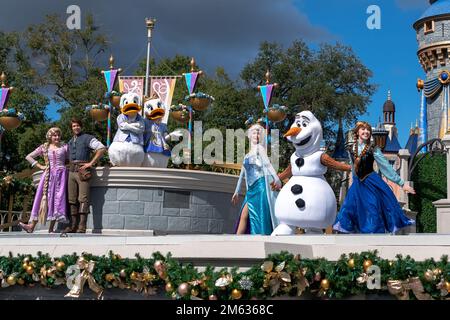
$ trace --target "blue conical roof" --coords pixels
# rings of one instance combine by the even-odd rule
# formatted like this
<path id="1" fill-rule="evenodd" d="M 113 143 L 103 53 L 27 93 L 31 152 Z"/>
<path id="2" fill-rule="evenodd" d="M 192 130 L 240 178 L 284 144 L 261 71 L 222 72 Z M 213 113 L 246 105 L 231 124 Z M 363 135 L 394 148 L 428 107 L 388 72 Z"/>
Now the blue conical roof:
<path id="1" fill-rule="evenodd" d="M 438 0 L 434 1 L 430 1 L 431 5 L 420 17 L 414 24 L 415 29 L 418 23 L 431 17 L 434 17 L 444 15 L 450 15 L 450 0 Z"/>

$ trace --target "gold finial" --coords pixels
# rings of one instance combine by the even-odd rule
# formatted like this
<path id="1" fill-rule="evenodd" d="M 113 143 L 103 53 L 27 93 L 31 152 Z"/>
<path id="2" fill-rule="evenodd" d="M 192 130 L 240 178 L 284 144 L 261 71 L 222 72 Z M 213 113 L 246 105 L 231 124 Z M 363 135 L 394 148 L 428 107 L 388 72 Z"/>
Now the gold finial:
<path id="1" fill-rule="evenodd" d="M 191 68 L 191 72 L 194 72 L 195 68 L 195 60 L 193 56 L 190 62 Z"/>
<path id="2" fill-rule="evenodd" d="M 109 59 L 110 69 L 113 69 L 114 59 L 113 55 L 111 54 L 110 58 Z"/>
<path id="3" fill-rule="evenodd" d="M 153 29 L 156 22 L 156 19 L 152 18 L 145 18 L 145 21 L 147 28 L 152 29 Z"/>
<path id="4" fill-rule="evenodd" d="M 418 119 L 416 119 L 416 123 L 415 127 L 418 128 Z"/>
<path id="5" fill-rule="evenodd" d="M 267 84 L 271 83 L 270 82 L 270 77 L 271 75 L 269 70 L 268 69 L 265 75 L 266 83 Z"/>
<path id="6" fill-rule="evenodd" d="M 0 77 L 1 82 L 1 86 L 4 87 L 6 86 L 6 80 L 7 78 L 5 73 L 3 71 Z"/>

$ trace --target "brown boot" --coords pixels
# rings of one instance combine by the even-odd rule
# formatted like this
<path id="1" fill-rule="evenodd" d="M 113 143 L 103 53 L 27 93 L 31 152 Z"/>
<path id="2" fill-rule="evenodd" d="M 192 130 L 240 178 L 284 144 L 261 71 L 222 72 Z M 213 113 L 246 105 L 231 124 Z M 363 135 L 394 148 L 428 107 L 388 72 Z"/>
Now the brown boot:
<path id="1" fill-rule="evenodd" d="M 71 226 L 67 227 L 63 230 L 63 233 L 75 233 L 77 229 L 78 223 L 78 205 L 74 204 L 70 204 L 71 223 Z"/>
<path id="2" fill-rule="evenodd" d="M 77 232 L 78 222 L 78 215 L 72 215 L 71 218 L 71 226 L 69 226 L 64 229 L 63 233 L 75 233 Z"/>
<path id="3" fill-rule="evenodd" d="M 88 215 L 84 213 L 80 213 L 80 221 L 78 227 L 77 233 L 86 233 L 87 216 Z"/>

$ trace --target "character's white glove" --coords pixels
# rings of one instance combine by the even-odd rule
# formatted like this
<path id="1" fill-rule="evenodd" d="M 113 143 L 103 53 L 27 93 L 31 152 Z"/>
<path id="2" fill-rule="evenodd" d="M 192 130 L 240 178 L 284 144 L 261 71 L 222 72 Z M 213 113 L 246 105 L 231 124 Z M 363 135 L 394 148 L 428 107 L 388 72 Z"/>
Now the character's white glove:
<path id="1" fill-rule="evenodd" d="M 170 141 L 171 139 L 176 138 L 178 139 L 183 136 L 183 133 L 179 130 L 175 130 L 177 131 L 174 131 L 166 135 L 165 138 L 166 141 Z"/>

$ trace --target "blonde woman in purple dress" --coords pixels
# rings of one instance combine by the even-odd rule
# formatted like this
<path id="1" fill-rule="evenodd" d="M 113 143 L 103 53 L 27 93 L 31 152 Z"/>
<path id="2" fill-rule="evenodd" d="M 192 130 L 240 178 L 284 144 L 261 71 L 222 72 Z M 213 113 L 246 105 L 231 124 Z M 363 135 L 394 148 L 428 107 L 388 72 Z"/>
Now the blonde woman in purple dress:
<path id="1" fill-rule="evenodd" d="M 68 169 L 64 166 L 68 157 L 68 149 L 67 145 L 61 143 L 61 130 L 55 127 L 48 130 L 46 137 L 47 142 L 40 146 L 25 158 L 29 161 L 32 167 L 37 167 L 44 171 L 37 189 L 29 222 L 28 224 L 20 223 L 20 226 L 29 233 L 33 232 L 38 221 L 43 224 L 50 220 L 49 233 L 54 232 L 54 226 L 56 222 L 67 222 L 66 207 L 67 209 L 67 187 Z M 45 165 L 39 164 L 36 158 L 43 156 Z"/>

